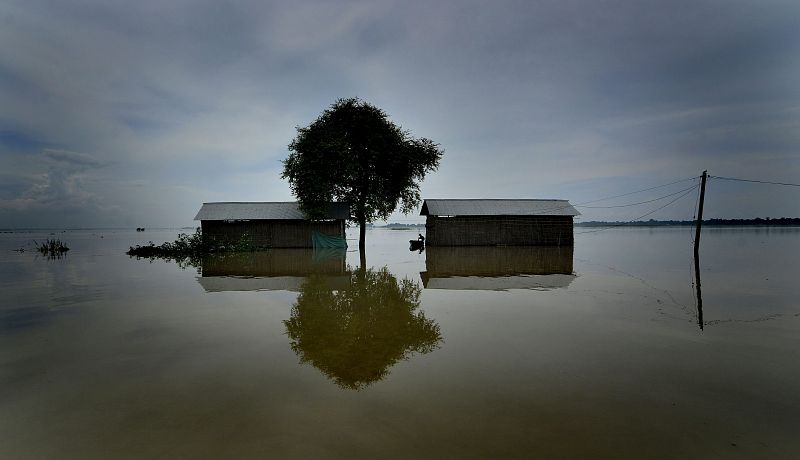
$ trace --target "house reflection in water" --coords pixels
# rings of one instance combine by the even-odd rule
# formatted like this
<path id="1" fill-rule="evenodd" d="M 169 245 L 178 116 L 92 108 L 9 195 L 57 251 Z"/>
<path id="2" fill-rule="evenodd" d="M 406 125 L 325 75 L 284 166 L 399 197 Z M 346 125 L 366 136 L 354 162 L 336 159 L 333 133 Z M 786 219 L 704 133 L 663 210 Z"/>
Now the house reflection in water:
<path id="1" fill-rule="evenodd" d="M 261 290 L 286 290 L 299 292 L 291 310 L 290 318 L 284 321 L 291 348 L 303 364 L 311 364 L 337 385 L 346 389 L 359 390 L 385 378 L 397 362 L 409 359 L 414 355 L 430 353 L 439 347 L 443 340 L 438 324 L 420 309 L 421 284 L 417 281 L 396 278 L 387 268 L 362 270 L 346 267 L 344 250 L 274 249 L 270 251 L 209 257 L 202 261 L 200 283 L 207 292 Z"/>
<path id="2" fill-rule="evenodd" d="M 272 249 L 267 251 L 208 256 L 202 260 L 201 270 L 202 276 L 197 280 L 207 292 L 267 290 L 281 290 L 298 291 L 309 276 L 316 275 L 322 277 L 331 289 L 344 289 L 349 285 L 350 277 L 346 268 L 345 259 L 346 254 L 344 249 L 326 249 L 320 250 L 302 248 L 298 249 Z"/>
<path id="3" fill-rule="evenodd" d="M 567 287 L 575 278 L 573 271 L 573 248 L 569 246 L 536 246 L 490 247 L 463 246 L 461 247 L 427 247 L 426 252 L 426 271 L 420 273 L 425 289 L 476 290 L 493 290 L 524 289 L 547 290 Z"/>

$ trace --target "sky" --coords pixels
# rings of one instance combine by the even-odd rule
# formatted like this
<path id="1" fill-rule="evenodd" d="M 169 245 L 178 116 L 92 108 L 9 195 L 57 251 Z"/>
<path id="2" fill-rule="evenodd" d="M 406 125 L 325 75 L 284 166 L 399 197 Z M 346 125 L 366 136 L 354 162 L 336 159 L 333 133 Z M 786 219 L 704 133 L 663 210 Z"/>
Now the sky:
<path id="1" fill-rule="evenodd" d="M 422 198 L 559 198 L 578 204 L 697 176 L 705 169 L 712 175 L 800 183 L 800 2 L 763 0 L 479 1 L 210 1 L 4 0 L 0 5 L 0 228 L 41 227 L 136 227 L 189 226 L 203 201 L 293 201 L 281 171 L 297 126 L 306 126 L 338 98 L 358 97 L 387 111 L 391 120 L 418 137 L 433 139 L 446 151 L 438 169 L 421 183 Z M 732 218 L 800 216 L 800 188 L 709 180 L 704 216 Z M 582 220 L 631 220 L 667 203 L 681 194 L 650 203 L 616 208 L 580 208 Z M 695 208 L 695 192 L 646 218 L 691 220 Z M 622 205 L 658 198 L 694 185 L 688 181 L 593 205 Z M 392 216 L 391 221 L 422 221 L 416 214 Z"/>

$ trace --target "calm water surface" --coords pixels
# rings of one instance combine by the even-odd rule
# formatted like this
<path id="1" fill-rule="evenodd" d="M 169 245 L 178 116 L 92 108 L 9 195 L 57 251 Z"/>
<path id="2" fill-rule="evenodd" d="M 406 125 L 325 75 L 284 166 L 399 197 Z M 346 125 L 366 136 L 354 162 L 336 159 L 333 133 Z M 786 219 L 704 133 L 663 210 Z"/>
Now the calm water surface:
<path id="1" fill-rule="evenodd" d="M 665 229 L 620 229 L 577 235 L 574 251 L 536 248 L 430 248 L 424 253 L 408 252 L 408 242 L 417 232 L 375 229 L 368 232 L 367 272 L 358 271 L 358 252 L 279 251 L 204 260 L 201 267 L 181 269 L 175 263 L 131 259 L 123 254 L 130 244 L 173 240 L 178 231 L 122 231 L 98 230 L 0 233 L 0 458 L 567 458 L 800 458 L 800 304 L 798 300 L 800 229 L 704 229 L 701 248 L 702 322 L 697 312 L 692 272 L 691 228 Z M 64 239 L 72 249 L 62 260 L 43 260 L 29 244 L 49 236 Z"/>

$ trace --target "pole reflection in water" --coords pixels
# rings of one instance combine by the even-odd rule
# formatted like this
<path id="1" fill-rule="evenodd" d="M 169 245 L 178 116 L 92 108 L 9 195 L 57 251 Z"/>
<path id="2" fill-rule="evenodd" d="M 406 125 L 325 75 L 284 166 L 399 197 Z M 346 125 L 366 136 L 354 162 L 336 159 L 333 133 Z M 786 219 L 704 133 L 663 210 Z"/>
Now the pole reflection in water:
<path id="1" fill-rule="evenodd" d="M 701 330 L 705 329 L 704 328 L 702 298 L 701 288 L 699 254 L 696 250 L 694 253 L 695 283 L 696 293 L 696 300 L 697 314 L 698 324 Z"/>
<path id="2" fill-rule="evenodd" d="M 420 274 L 426 289 L 479 290 L 532 289 L 545 290 L 567 287 L 574 279 L 573 268 L 573 247 L 565 247 L 523 246 L 525 247 L 427 247 L 426 252 L 426 271 Z"/>
<path id="3" fill-rule="evenodd" d="M 349 288 L 341 290 L 331 290 L 324 276 L 312 275 L 302 285 L 296 303 L 292 306 L 291 319 L 284 321 L 292 350 L 300 356 L 301 363 L 308 363 L 317 368 L 342 388 L 361 389 L 386 377 L 393 365 L 414 355 L 429 353 L 439 347 L 442 341 L 439 325 L 419 310 L 421 290 L 420 284 L 407 279 L 399 280 L 386 267 L 379 269 L 355 270 L 350 273 Z"/>

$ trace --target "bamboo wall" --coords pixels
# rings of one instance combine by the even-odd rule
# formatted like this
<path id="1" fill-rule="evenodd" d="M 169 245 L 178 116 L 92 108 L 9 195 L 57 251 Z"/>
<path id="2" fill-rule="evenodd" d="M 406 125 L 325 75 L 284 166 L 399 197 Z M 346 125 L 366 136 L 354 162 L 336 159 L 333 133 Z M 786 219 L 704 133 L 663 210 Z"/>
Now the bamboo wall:
<path id="1" fill-rule="evenodd" d="M 499 245 L 518 246 L 538 245 L 549 246 L 573 246 L 573 221 L 571 216 L 463 216 L 449 217 L 427 216 L 426 225 L 426 245 L 431 246 L 495 246 Z"/>
<path id="2" fill-rule="evenodd" d="M 205 236 L 210 236 L 224 241 L 237 242 L 246 234 L 250 244 L 258 247 L 281 248 L 312 248 L 312 241 L 311 237 L 313 230 L 324 234 L 345 238 L 344 221 L 340 220 L 332 221 L 276 220 L 257 220 L 228 222 L 201 220 L 202 231 Z"/>

